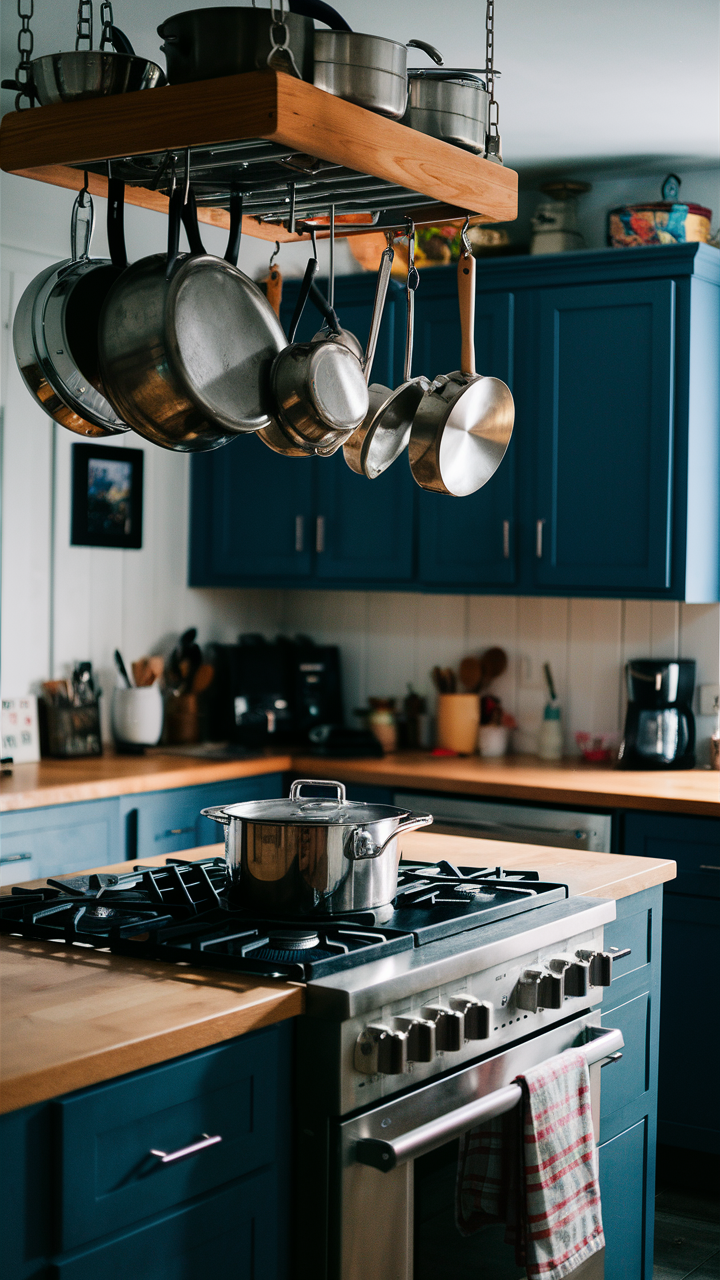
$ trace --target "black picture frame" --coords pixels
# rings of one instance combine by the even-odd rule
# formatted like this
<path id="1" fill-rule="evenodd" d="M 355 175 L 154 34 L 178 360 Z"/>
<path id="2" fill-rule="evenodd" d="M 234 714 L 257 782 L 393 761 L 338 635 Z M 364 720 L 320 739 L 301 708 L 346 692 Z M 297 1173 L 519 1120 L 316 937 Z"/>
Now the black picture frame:
<path id="1" fill-rule="evenodd" d="M 72 492 L 71 545 L 131 549 L 142 549 L 143 489 L 144 450 L 77 443 L 72 446 Z"/>

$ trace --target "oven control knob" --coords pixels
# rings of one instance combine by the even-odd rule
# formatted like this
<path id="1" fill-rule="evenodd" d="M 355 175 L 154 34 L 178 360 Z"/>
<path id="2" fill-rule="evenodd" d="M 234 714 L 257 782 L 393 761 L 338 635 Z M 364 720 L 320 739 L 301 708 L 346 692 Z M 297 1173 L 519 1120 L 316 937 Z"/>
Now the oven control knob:
<path id="1" fill-rule="evenodd" d="M 562 1007 L 564 996 L 564 986 L 563 975 L 539 967 L 525 970 L 515 988 L 515 1003 L 517 1007 L 533 1013 L 541 1009 L 558 1009 Z"/>
<path id="2" fill-rule="evenodd" d="M 423 1018 L 398 1016 L 394 1020 L 396 1027 L 407 1033 L 407 1062 L 429 1063 L 434 1059 L 436 1052 L 436 1025 L 432 1020 Z"/>
<path id="3" fill-rule="evenodd" d="M 605 987 L 611 985 L 612 979 L 612 969 L 613 955 L 609 952 L 603 952 L 591 950 L 579 949 L 576 953 L 577 959 L 589 965 L 589 981 L 591 986 L 601 986 Z"/>
<path id="4" fill-rule="evenodd" d="M 589 963 L 569 955 L 560 955 L 549 960 L 548 967 L 553 973 L 562 977 L 564 984 L 564 996 L 570 998 L 587 996 L 590 984 L 589 977 Z"/>
<path id="5" fill-rule="evenodd" d="M 464 1018 L 464 1036 L 469 1041 L 486 1039 L 490 1037 L 493 1012 L 493 1006 L 491 1002 L 477 1000 L 474 996 L 453 996 L 450 1001 L 451 1008 L 462 1013 Z"/>
<path id="6" fill-rule="evenodd" d="M 355 1052 L 355 1069 L 365 1074 L 385 1074 L 394 1075 L 406 1072 L 408 1060 L 408 1035 L 406 1031 L 392 1028 L 384 1024 L 371 1024 L 365 1028 L 356 1041 Z"/>
<path id="7" fill-rule="evenodd" d="M 428 1005 L 423 1008 L 422 1013 L 423 1017 L 434 1022 L 436 1030 L 436 1046 L 438 1051 L 445 1051 L 454 1052 L 462 1049 L 465 1036 L 463 1012 L 440 1005 Z"/>

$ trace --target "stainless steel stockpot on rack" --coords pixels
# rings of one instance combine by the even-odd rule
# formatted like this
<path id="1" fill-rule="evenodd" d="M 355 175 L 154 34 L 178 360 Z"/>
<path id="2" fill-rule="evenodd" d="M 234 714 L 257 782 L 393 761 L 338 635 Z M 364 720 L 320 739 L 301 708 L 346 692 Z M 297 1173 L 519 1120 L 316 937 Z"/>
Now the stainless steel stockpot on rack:
<path id="1" fill-rule="evenodd" d="M 225 825 L 226 855 L 235 898 L 250 910 L 264 916 L 288 918 L 334 915 L 387 908 L 396 893 L 399 856 L 397 836 L 433 822 L 432 815 L 387 806 L 347 800 L 345 788 L 340 782 L 301 779 L 293 782 L 289 799 L 263 800 L 202 810 L 204 815 Z M 302 795 L 306 787 L 335 789 L 336 797 Z"/>

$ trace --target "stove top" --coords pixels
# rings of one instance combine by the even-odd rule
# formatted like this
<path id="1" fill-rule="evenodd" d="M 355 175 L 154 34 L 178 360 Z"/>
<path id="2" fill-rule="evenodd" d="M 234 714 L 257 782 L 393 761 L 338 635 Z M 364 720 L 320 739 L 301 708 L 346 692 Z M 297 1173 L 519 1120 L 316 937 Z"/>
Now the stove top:
<path id="1" fill-rule="evenodd" d="M 536 872 L 495 868 L 459 868 L 444 860 L 434 864 L 401 862 L 396 896 L 390 916 L 379 924 L 377 912 L 362 912 L 341 918 L 290 921 L 257 919 L 228 901 L 227 863 L 219 857 L 192 861 L 168 858 L 164 868 L 138 866 L 120 875 L 102 874 L 51 879 L 41 889 L 27 890 L 15 886 L 10 894 L 0 896 L 0 933 L 89 946 L 125 955 L 309 981 L 451 937 L 459 950 L 476 945 L 476 929 L 568 898 L 566 885 L 541 881 Z"/>

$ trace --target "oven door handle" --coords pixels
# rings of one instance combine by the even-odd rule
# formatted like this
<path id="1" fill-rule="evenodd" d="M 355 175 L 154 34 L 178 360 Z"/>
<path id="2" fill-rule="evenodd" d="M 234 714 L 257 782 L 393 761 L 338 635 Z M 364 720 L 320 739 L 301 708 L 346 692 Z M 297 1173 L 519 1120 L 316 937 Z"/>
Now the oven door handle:
<path id="1" fill-rule="evenodd" d="M 359 1140 L 354 1151 L 357 1162 L 387 1172 L 404 1162 L 419 1157 L 453 1139 L 475 1126 L 490 1120 L 512 1109 L 521 1100 L 522 1092 L 518 1083 L 512 1083 L 499 1089 L 403 1134 L 393 1140 L 368 1138 Z M 621 1030 L 606 1028 L 601 1030 L 586 1044 L 578 1047 L 584 1054 L 589 1066 L 606 1061 L 617 1061 L 624 1042 Z M 596 1028 L 587 1028 L 592 1033 Z"/>

